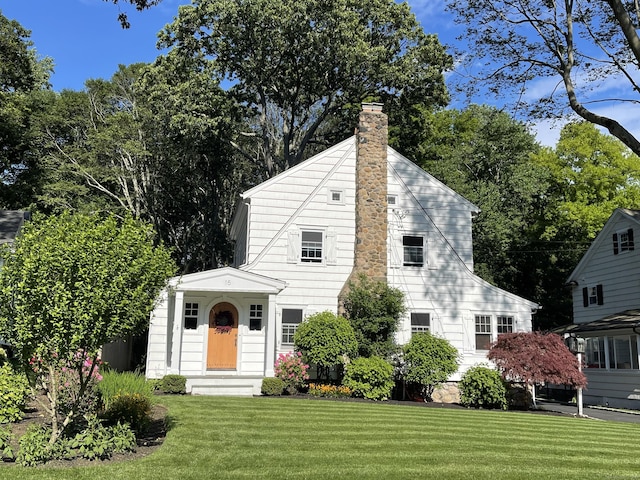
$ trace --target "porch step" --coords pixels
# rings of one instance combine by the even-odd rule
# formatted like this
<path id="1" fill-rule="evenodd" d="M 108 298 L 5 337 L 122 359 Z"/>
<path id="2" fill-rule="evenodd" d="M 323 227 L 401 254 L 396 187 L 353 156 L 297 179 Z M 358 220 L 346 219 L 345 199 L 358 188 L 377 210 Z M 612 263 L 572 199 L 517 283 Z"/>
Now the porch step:
<path id="1" fill-rule="evenodd" d="M 194 395 L 229 396 L 251 396 L 260 394 L 262 381 L 262 377 L 241 377 L 225 376 L 215 377 L 187 377 L 186 391 Z"/>

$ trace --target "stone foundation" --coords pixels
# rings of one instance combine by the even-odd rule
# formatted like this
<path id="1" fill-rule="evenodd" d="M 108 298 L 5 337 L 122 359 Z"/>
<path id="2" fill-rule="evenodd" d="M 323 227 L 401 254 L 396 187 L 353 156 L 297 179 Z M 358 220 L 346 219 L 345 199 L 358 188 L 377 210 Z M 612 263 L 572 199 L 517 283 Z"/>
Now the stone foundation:
<path id="1" fill-rule="evenodd" d="M 434 390 L 432 397 L 432 402 L 445 403 L 460 403 L 460 392 L 457 382 L 447 382 L 442 384 Z"/>

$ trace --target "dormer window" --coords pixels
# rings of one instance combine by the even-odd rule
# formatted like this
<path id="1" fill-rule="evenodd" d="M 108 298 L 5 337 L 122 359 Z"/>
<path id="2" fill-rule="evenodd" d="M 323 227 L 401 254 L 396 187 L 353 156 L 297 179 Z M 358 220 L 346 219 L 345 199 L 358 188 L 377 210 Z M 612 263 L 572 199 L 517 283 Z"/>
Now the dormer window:
<path id="1" fill-rule="evenodd" d="M 613 234 L 613 249 L 614 255 L 628 251 L 634 250 L 634 241 L 633 228 L 628 229 L 619 231 Z"/>

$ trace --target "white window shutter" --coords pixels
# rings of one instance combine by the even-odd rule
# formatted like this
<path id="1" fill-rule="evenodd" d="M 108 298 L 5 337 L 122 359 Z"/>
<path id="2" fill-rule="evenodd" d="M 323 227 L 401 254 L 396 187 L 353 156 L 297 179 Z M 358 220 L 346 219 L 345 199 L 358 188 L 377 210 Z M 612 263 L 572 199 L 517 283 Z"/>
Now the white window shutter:
<path id="1" fill-rule="evenodd" d="M 388 239 L 390 246 L 390 266 L 393 268 L 398 268 L 402 266 L 403 260 L 403 255 L 402 236 L 397 234 L 392 234 Z"/>
<path id="2" fill-rule="evenodd" d="M 326 232 L 326 245 L 325 247 L 326 263 L 330 265 L 337 265 L 337 236 L 335 230 L 330 230 Z"/>
<path id="3" fill-rule="evenodd" d="M 297 230 L 292 230 L 288 232 L 288 238 L 287 263 L 298 263 L 300 256 L 300 232 Z"/>
<path id="4" fill-rule="evenodd" d="M 438 269 L 438 258 L 436 248 L 436 234 L 433 232 L 429 232 L 425 237 L 425 243 L 427 263 L 429 269 Z"/>

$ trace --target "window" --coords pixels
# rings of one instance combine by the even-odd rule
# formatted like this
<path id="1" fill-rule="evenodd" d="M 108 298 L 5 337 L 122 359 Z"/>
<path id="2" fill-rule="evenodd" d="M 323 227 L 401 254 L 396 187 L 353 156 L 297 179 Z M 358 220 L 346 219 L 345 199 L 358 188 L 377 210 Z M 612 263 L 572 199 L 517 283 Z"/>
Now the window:
<path id="1" fill-rule="evenodd" d="M 513 331 L 514 320 L 512 316 L 497 316 L 497 334 L 499 335 L 503 333 L 512 333 Z"/>
<path id="2" fill-rule="evenodd" d="M 397 205 L 397 196 L 395 195 L 388 195 L 387 198 L 387 204 L 392 207 Z"/>
<path id="3" fill-rule="evenodd" d="M 293 338 L 296 331 L 299 325 L 302 321 L 302 317 L 303 311 L 300 309 L 282 309 L 282 344 L 293 344 Z"/>
<path id="4" fill-rule="evenodd" d="M 322 263 L 323 243 L 323 232 L 319 231 L 301 231 L 301 262 Z"/>
<path id="5" fill-rule="evenodd" d="M 262 329 L 263 309 L 263 305 L 259 304 L 251 305 L 250 304 L 249 321 L 249 330 L 254 331 L 259 331 Z"/>
<path id="6" fill-rule="evenodd" d="M 609 369 L 637 369 L 638 365 L 637 361 L 638 355 L 636 336 L 625 336 L 611 337 L 608 339 L 609 355 Z"/>
<path id="7" fill-rule="evenodd" d="M 583 306 L 586 307 L 598 305 L 603 305 L 603 286 L 600 284 L 595 286 L 585 287 L 583 289 Z"/>
<path id="8" fill-rule="evenodd" d="M 328 193 L 328 203 L 335 204 L 343 204 L 343 192 L 342 190 L 338 190 L 330 189 Z"/>
<path id="9" fill-rule="evenodd" d="M 586 338 L 585 351 L 585 361 L 587 368 L 606 368 L 605 352 L 604 343 L 604 338 L 600 337 L 595 337 L 591 338 Z"/>
<path id="10" fill-rule="evenodd" d="M 430 329 L 430 313 L 423 313 L 411 312 L 411 331 L 412 335 L 416 333 L 428 332 Z"/>
<path id="11" fill-rule="evenodd" d="M 403 266 L 411 266 L 422 267 L 424 264 L 424 237 L 420 236 L 403 236 L 403 250 L 404 254 L 403 261 Z"/>
<path id="12" fill-rule="evenodd" d="M 198 321 L 198 315 L 199 303 L 187 302 L 185 303 L 184 324 L 184 329 L 196 329 Z"/>
<path id="13" fill-rule="evenodd" d="M 492 338 L 491 337 L 491 316 L 487 315 L 475 315 L 475 332 L 476 350 L 489 350 Z"/>
<path id="14" fill-rule="evenodd" d="M 613 234 L 613 245 L 614 255 L 624 252 L 634 250 L 634 240 L 633 229 L 629 228 L 628 230 L 619 231 Z"/>

